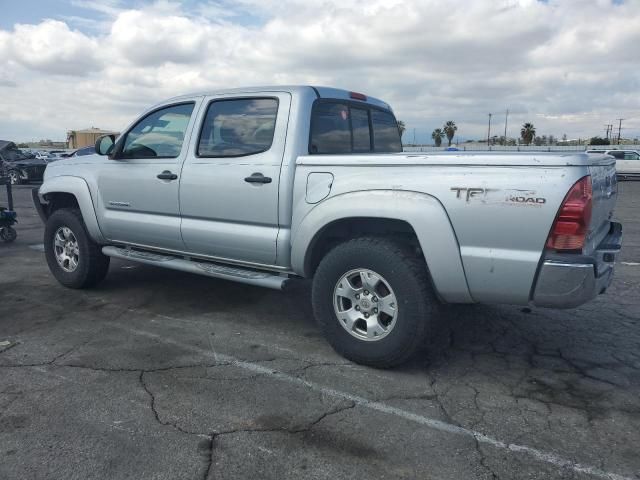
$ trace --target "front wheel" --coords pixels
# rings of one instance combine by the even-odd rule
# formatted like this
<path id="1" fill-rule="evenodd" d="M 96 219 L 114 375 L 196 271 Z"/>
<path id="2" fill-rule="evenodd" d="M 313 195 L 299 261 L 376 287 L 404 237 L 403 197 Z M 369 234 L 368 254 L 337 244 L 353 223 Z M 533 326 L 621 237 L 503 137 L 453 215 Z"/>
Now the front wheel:
<path id="1" fill-rule="evenodd" d="M 101 253 L 101 248 L 87 234 L 79 209 L 58 209 L 49 217 L 45 226 L 44 242 L 46 259 L 51 272 L 58 281 L 66 287 L 79 289 L 93 286 L 103 280 L 108 270 L 110 258 Z"/>
<path id="2" fill-rule="evenodd" d="M 335 247 L 321 262 L 314 276 L 312 298 L 315 317 L 327 340 L 338 353 L 355 362 L 381 368 L 393 367 L 404 362 L 414 355 L 424 343 L 429 324 L 439 305 L 429 281 L 425 261 L 403 243 L 383 238 L 357 238 Z"/>
<path id="3" fill-rule="evenodd" d="M 22 182 L 20 172 L 16 170 L 13 169 L 8 171 L 7 175 L 9 179 L 11 185 L 20 185 Z"/>
<path id="4" fill-rule="evenodd" d="M 17 237 L 17 233 L 15 229 L 10 226 L 8 226 L 0 228 L 0 238 L 3 242 L 8 243 L 15 241 Z"/>

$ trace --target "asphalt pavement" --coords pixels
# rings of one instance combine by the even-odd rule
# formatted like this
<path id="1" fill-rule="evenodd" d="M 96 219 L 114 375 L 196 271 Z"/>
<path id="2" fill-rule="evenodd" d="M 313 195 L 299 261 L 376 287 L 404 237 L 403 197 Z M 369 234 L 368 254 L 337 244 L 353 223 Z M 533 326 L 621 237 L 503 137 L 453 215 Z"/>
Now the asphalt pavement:
<path id="1" fill-rule="evenodd" d="M 285 293 L 114 260 L 106 281 L 93 290 L 79 291 L 62 288 L 49 273 L 42 252 L 43 227 L 31 203 L 29 185 L 14 189 L 19 220 L 17 241 L 10 245 L 0 244 L 0 479 L 7 479 L 429 479 L 640 479 L 640 182 L 622 182 L 616 218 L 624 223 L 624 245 L 613 284 L 607 293 L 581 308 L 561 311 L 510 306 L 449 306 L 426 353 L 403 367 L 382 371 L 355 365 L 332 352 L 313 322 L 308 284 L 302 283 Z"/>

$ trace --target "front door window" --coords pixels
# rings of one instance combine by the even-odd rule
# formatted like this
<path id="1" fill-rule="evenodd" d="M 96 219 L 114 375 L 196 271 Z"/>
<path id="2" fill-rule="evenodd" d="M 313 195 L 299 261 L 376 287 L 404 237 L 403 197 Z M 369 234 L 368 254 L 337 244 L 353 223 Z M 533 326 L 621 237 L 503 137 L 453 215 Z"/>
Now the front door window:
<path id="1" fill-rule="evenodd" d="M 120 157 L 129 159 L 136 158 L 175 158 L 179 156 L 192 112 L 194 108 L 193 102 L 184 104 L 174 105 L 157 110 L 144 117 L 127 133 Z"/>

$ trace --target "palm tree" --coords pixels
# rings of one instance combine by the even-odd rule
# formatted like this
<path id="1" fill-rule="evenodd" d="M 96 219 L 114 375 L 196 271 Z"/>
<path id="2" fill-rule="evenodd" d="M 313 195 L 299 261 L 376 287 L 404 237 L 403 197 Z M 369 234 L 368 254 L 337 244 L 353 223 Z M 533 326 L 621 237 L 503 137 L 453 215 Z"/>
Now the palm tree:
<path id="1" fill-rule="evenodd" d="M 453 137 L 454 137 L 458 127 L 456 125 L 454 121 L 447 121 L 444 126 L 443 129 L 446 136 L 448 140 L 448 146 L 451 146 L 451 144 Z"/>
<path id="2" fill-rule="evenodd" d="M 442 139 L 445 135 L 441 128 L 436 128 L 432 133 L 432 139 L 434 140 L 436 148 L 441 146 Z"/>
<path id="3" fill-rule="evenodd" d="M 402 138 L 403 133 L 406 131 L 406 127 L 404 122 L 400 120 L 397 120 L 397 124 L 400 135 Z"/>
<path id="4" fill-rule="evenodd" d="M 536 132 L 534 125 L 532 123 L 526 122 L 528 123 L 524 123 L 521 129 L 521 136 L 525 144 L 528 145 L 531 143 L 535 136 Z"/>

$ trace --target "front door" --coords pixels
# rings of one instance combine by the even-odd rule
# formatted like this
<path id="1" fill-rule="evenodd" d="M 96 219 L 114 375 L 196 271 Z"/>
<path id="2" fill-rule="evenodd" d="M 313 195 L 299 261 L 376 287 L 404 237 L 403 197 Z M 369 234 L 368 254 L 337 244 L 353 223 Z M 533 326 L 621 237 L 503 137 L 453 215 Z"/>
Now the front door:
<path id="1" fill-rule="evenodd" d="M 190 101 L 163 106 L 147 114 L 141 119 L 119 139 L 115 147 L 114 158 L 101 164 L 97 173 L 99 224 L 104 235 L 111 241 L 181 251 L 185 248 L 180 233 L 179 188 L 180 170 L 185 157 L 197 102 Z"/>
<path id="2" fill-rule="evenodd" d="M 194 137 L 183 167 L 180 189 L 180 202 L 182 217 L 182 235 L 187 252 L 229 260 L 270 265 L 276 264 L 276 243 L 278 232 L 278 193 L 280 173 L 286 137 L 287 122 L 291 100 L 290 94 L 281 92 L 258 95 L 220 95 L 206 98 L 200 115 L 198 135 Z"/>

